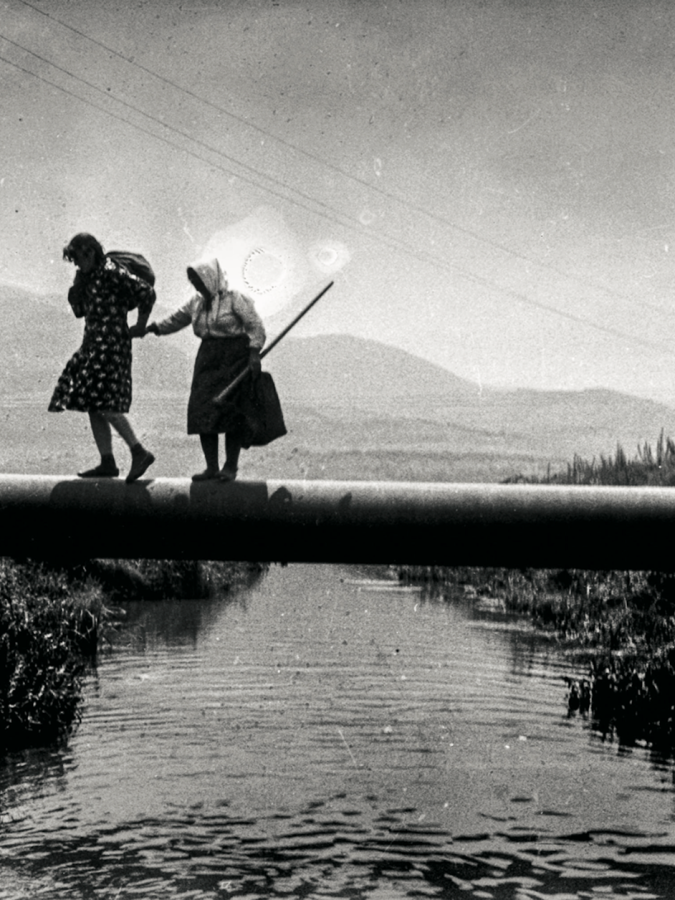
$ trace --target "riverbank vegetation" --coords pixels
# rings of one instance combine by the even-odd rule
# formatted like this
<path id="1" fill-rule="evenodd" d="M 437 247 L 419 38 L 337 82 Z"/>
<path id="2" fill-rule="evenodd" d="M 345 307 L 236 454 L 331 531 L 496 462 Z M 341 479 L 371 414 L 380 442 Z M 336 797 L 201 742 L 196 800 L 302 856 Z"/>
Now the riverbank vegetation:
<path id="1" fill-rule="evenodd" d="M 588 677 L 568 681 L 567 700 L 570 713 L 588 715 L 597 729 L 627 745 L 641 741 L 670 754 L 675 754 L 675 575 L 669 573 L 568 570 L 526 570 L 398 566 L 400 580 L 425 584 L 436 594 L 456 595 L 458 591 L 483 600 L 483 604 L 526 616 L 538 627 L 565 646 L 588 652 Z M 649 444 L 638 448 L 636 456 L 630 460 L 620 446 L 615 456 L 588 461 L 575 457 L 564 472 L 550 473 L 544 478 L 520 477 L 510 481 L 572 485 L 675 486 L 675 443 L 661 433 L 653 449 Z"/>
<path id="2" fill-rule="evenodd" d="M 527 476 L 522 475 L 507 479 L 504 483 L 543 483 L 568 485 L 645 486 L 675 486 L 675 442 L 662 431 L 659 436 L 654 447 L 648 443 L 638 446 L 635 458 L 629 459 L 621 446 L 617 446 L 616 455 L 587 461 L 576 454 L 564 471 L 553 473 L 549 470 L 545 477 Z"/>
<path id="3" fill-rule="evenodd" d="M 559 642 L 589 652 L 588 676 L 568 684 L 569 711 L 589 716 L 596 727 L 626 743 L 643 741 L 675 754 L 675 575 L 657 572 L 605 572 L 578 570 L 524 570 L 397 566 L 400 580 L 426 583 L 429 590 L 450 596 L 458 592 L 490 602 L 493 606 L 526 616 Z M 0 750 L 64 740 L 80 722 L 83 681 L 108 630 L 115 627 L 115 605 L 126 600 L 207 597 L 226 592 L 264 569 L 265 565 L 141 560 L 93 560 L 60 566 L 0 559 Z M 576 456 L 565 470 L 540 478 L 521 476 L 510 481 L 553 484 L 675 486 L 675 443 L 661 433 L 654 448 L 644 444 L 630 460 L 620 446 L 614 456 L 588 462 Z"/>
<path id="4" fill-rule="evenodd" d="M 88 670 L 95 664 L 96 654 L 108 631 L 116 626 L 116 603 L 133 599 L 203 598 L 225 593 L 263 570 L 263 564 L 140 560 L 96 560 L 60 566 L 37 562 L 0 559 L 0 701 L 2 712 L 0 724 L 0 751 L 53 743 L 67 739 L 80 720 L 83 701 L 83 683 Z"/>

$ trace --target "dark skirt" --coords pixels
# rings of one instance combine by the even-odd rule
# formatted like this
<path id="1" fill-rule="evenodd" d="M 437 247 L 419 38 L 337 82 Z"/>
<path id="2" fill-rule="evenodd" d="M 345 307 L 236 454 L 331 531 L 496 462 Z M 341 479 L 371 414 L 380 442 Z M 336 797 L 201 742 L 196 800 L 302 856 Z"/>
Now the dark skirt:
<path id="1" fill-rule="evenodd" d="M 249 356 L 249 339 L 245 335 L 227 338 L 203 338 L 195 362 L 190 396 L 188 405 L 187 428 L 188 434 L 220 434 L 227 433 L 239 438 L 244 448 L 266 444 L 286 433 L 281 407 L 271 375 L 265 372 L 256 380 L 248 374 L 223 404 L 218 406 L 212 401 L 247 367 Z"/>

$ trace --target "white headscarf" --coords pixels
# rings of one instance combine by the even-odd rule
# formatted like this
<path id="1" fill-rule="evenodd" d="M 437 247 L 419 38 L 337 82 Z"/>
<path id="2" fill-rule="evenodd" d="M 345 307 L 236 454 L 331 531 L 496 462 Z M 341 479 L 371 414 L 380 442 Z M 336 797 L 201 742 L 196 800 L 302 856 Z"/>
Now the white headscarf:
<path id="1" fill-rule="evenodd" d="M 189 267 L 197 274 L 210 295 L 206 302 L 213 300 L 227 292 L 229 288 L 227 279 L 221 268 L 219 261 L 215 258 L 202 260 Z"/>

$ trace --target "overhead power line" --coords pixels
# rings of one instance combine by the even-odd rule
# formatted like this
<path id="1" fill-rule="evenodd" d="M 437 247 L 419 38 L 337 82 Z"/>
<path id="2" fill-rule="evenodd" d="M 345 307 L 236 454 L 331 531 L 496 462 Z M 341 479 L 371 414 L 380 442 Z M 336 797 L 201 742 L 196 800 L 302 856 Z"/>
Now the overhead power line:
<path id="1" fill-rule="evenodd" d="M 617 299 L 622 299 L 660 314 L 670 311 L 614 290 L 605 285 L 565 271 L 479 234 L 423 206 L 385 190 L 379 186 L 344 170 L 330 161 L 296 145 L 218 104 L 129 57 L 105 43 L 60 19 L 26 0 L 16 0 L 21 4 L 120 59 L 126 63 L 179 92 L 230 118 L 246 128 L 254 131 L 297 153 L 352 182 L 366 188 L 370 192 L 404 207 L 475 241 L 479 244 L 502 252 L 513 258 L 531 264 L 569 280 L 582 283 L 585 288 L 591 287 Z"/>
<path id="2" fill-rule="evenodd" d="M 153 122 L 156 126 L 178 134 L 187 141 L 195 144 L 274 184 L 280 184 L 288 193 L 283 195 L 277 188 L 264 185 L 254 178 L 226 168 L 131 120 L 71 91 L 65 87 L 0 55 L 0 60 L 81 102 L 171 147 L 189 155 L 227 174 L 235 176 L 261 190 L 309 210 L 312 214 L 339 221 L 346 227 L 397 250 L 402 251 L 424 263 L 443 269 L 486 288 L 500 293 L 528 306 L 542 310 L 609 335 L 670 355 L 674 352 L 670 346 L 638 337 L 596 322 L 590 318 L 572 313 L 534 299 L 525 294 L 500 285 L 491 279 L 466 270 L 426 252 L 417 250 L 390 236 L 372 232 L 358 221 L 348 217 L 324 203 L 278 181 L 248 165 L 232 158 L 217 148 L 153 116 L 132 104 L 97 86 L 18 43 L 0 34 L 3 40 L 94 91 Z M 305 201 L 320 207 L 319 212 L 287 194 L 297 194 Z"/>

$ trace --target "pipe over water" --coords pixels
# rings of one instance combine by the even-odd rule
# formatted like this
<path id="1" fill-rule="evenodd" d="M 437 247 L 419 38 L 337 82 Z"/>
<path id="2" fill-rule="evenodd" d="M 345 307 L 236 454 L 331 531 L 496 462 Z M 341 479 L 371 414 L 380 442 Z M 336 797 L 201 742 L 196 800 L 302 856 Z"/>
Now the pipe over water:
<path id="1" fill-rule="evenodd" d="M 121 480 L 85 480 L 69 477 L 0 474 L 0 555 L 18 558 L 139 558 L 446 565 L 450 566 L 675 570 L 675 492 L 672 488 L 331 481 L 280 480 L 194 483 L 187 479 L 160 478 L 127 485 Z"/>

